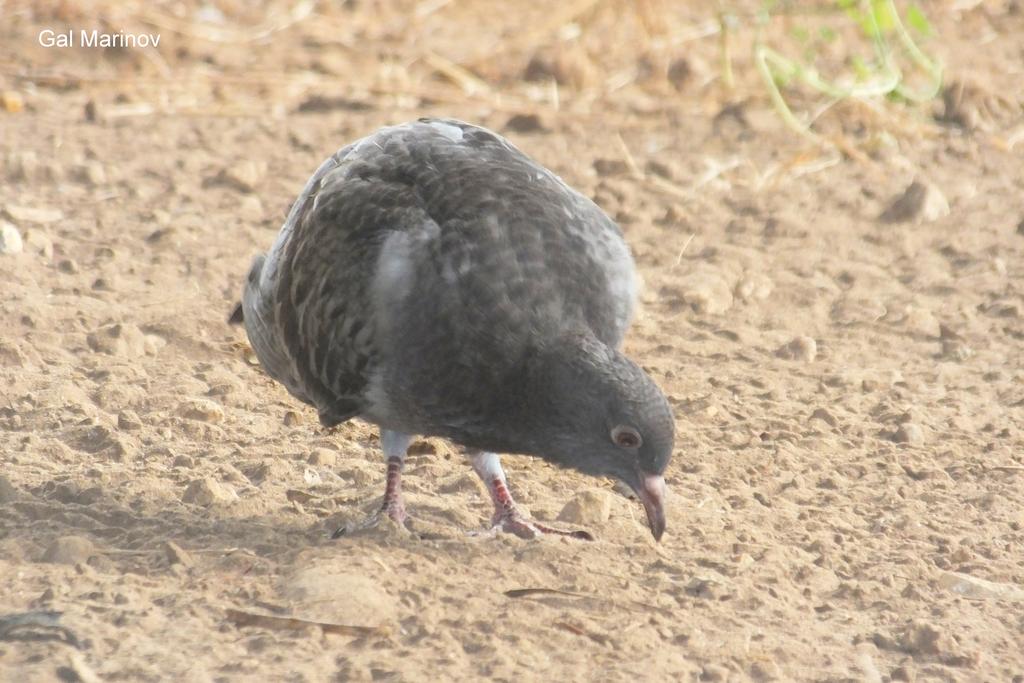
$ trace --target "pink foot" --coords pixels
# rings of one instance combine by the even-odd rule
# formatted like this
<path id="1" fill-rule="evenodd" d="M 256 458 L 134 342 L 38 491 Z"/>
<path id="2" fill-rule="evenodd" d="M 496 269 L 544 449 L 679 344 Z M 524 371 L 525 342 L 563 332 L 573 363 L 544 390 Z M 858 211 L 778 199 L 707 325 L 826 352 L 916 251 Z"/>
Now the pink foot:
<path id="1" fill-rule="evenodd" d="M 336 539 L 348 534 L 373 528 L 378 526 L 385 515 L 391 519 L 401 527 L 405 527 L 408 517 L 401 494 L 401 485 L 402 459 L 397 457 L 388 458 L 387 478 L 384 498 L 381 508 L 365 520 L 352 524 L 346 524 L 333 532 L 331 538 Z"/>
<path id="2" fill-rule="evenodd" d="M 521 538 L 528 539 L 533 539 L 545 534 L 554 535 L 559 535 L 582 540 L 594 541 L 593 535 L 584 530 L 577 530 L 573 531 L 554 528 L 532 520 L 522 514 L 509 493 L 503 478 L 495 477 L 487 482 L 495 507 L 490 534 L 496 534 L 500 532 L 512 533 Z"/>
<path id="3" fill-rule="evenodd" d="M 403 465 L 402 459 L 396 457 L 388 458 L 386 488 L 380 514 L 386 514 L 399 525 L 404 526 L 407 516 L 401 493 L 401 476 Z"/>
<path id="4" fill-rule="evenodd" d="M 522 515 L 514 505 L 509 513 L 504 510 L 497 512 L 492 520 L 492 531 L 496 533 L 500 531 L 508 533 L 512 533 L 521 538 L 528 539 L 534 539 L 541 535 L 560 535 L 577 539 L 591 541 L 595 540 L 592 534 L 584 530 L 566 530 L 554 528 L 532 520 Z"/>

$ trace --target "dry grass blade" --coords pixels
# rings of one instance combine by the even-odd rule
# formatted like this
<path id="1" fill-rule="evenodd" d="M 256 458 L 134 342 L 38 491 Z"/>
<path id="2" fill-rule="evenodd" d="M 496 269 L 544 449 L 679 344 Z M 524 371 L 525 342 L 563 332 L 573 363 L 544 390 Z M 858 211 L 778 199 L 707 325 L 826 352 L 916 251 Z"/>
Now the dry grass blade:
<path id="1" fill-rule="evenodd" d="M 645 175 L 640 168 L 632 154 L 621 135 L 622 134 L 616 134 L 616 139 L 628 168 L 632 176 L 637 179 L 642 179 Z"/>
<path id="2" fill-rule="evenodd" d="M 312 626 L 320 628 L 323 633 L 361 637 L 366 636 L 387 636 L 388 630 L 383 627 L 371 627 L 347 625 L 312 621 L 294 617 L 286 617 L 254 613 L 236 609 L 230 608 L 226 610 L 226 617 L 238 628 L 247 627 L 256 627 L 274 630 L 301 630 Z"/>
<path id="3" fill-rule="evenodd" d="M 261 26 L 243 30 L 227 30 L 215 26 L 185 21 L 156 11 L 144 11 L 140 13 L 139 19 L 146 23 L 166 30 L 215 43 L 228 44 L 243 44 L 262 40 L 275 33 L 290 27 L 302 21 L 311 15 L 316 5 L 315 0 L 300 0 L 282 17 L 264 22 Z"/>
<path id="4" fill-rule="evenodd" d="M 584 636 L 597 643 L 603 645 L 609 641 L 609 637 L 605 635 L 591 632 L 578 625 L 563 621 L 554 622 L 554 626 L 579 636 Z"/>
<path id="5" fill-rule="evenodd" d="M 1007 135 L 1005 139 L 992 138 L 998 141 L 996 145 L 1007 151 L 1012 151 L 1018 143 L 1024 140 L 1024 126 L 1020 126 Z"/>
<path id="6" fill-rule="evenodd" d="M 687 239 L 678 253 L 674 263 L 670 268 L 670 272 L 676 269 L 680 265 L 685 252 L 694 238 L 696 233 L 691 233 Z"/>
<path id="7" fill-rule="evenodd" d="M 455 63 L 433 52 L 428 52 L 423 59 L 435 71 L 460 87 L 465 94 L 486 93 L 490 91 L 489 85 L 466 68 Z"/>
<path id="8" fill-rule="evenodd" d="M 650 187 L 669 196 L 685 200 L 691 200 L 694 195 L 694 191 L 681 186 L 653 174 L 647 174 L 646 181 Z"/>
<path id="9" fill-rule="evenodd" d="M 432 14 L 439 11 L 448 5 L 452 3 L 453 0 L 425 0 L 417 5 L 414 12 L 417 19 L 423 19 Z"/>
<path id="10" fill-rule="evenodd" d="M 543 588 L 523 588 L 521 589 L 513 589 L 505 591 L 504 595 L 511 598 L 521 598 L 539 595 L 557 595 L 584 598 L 585 596 L 581 594 L 557 589 Z"/>

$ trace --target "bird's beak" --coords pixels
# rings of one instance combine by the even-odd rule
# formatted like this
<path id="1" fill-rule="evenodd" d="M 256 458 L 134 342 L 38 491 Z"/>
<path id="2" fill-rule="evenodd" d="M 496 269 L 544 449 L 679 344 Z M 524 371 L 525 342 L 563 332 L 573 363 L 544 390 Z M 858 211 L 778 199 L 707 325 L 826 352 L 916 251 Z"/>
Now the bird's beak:
<path id="1" fill-rule="evenodd" d="M 638 483 L 634 488 L 645 509 L 650 529 L 656 541 L 660 541 L 666 526 L 665 514 L 663 505 L 666 489 L 664 478 L 660 475 L 638 472 Z"/>

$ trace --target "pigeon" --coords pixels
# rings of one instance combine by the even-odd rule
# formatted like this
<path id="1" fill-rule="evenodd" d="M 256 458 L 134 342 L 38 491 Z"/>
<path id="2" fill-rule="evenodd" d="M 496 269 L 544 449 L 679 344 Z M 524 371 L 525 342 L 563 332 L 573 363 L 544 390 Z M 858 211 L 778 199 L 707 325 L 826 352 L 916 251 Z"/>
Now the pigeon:
<path id="1" fill-rule="evenodd" d="M 553 533 L 592 540 L 590 533 L 553 528 L 522 514 L 511 495 L 498 453 L 527 454 L 592 476 L 616 478 L 628 484 L 643 504 L 653 538 L 660 540 L 665 529 L 665 472 L 674 446 L 674 419 L 667 400 L 652 378 L 620 349 L 635 308 L 638 285 L 633 258 L 619 227 L 594 203 L 491 130 L 452 119 L 426 118 L 381 129 L 343 148 L 320 165 L 294 203 L 269 253 L 255 257 L 231 322 L 242 324 L 262 368 L 298 399 L 316 408 L 323 426 L 332 427 L 356 417 L 377 425 L 387 468 L 384 502 L 367 524 L 389 517 L 402 526 L 407 518 L 400 488 L 406 451 L 415 436 L 442 437 L 461 447 L 492 498 L 494 512 L 488 532 L 508 532 L 527 539 Z"/>

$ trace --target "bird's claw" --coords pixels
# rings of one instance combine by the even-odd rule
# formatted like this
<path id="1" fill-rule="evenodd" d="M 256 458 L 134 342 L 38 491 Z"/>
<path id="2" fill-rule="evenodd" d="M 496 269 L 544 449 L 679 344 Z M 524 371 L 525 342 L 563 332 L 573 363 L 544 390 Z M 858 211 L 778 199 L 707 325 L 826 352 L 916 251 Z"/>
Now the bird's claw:
<path id="1" fill-rule="evenodd" d="M 517 513 L 497 515 L 492 521 L 492 526 L 489 530 L 481 532 L 470 532 L 470 535 L 492 537 L 496 537 L 498 533 L 511 533 L 521 538 L 529 540 L 544 535 L 558 535 L 581 540 L 591 541 L 595 540 L 592 534 L 584 530 L 564 530 L 548 526 Z"/>
<path id="2" fill-rule="evenodd" d="M 385 517 L 389 518 L 399 527 L 406 529 L 408 517 L 403 503 L 400 499 L 385 502 L 382 507 L 368 517 L 360 521 L 347 523 L 336 529 L 331 535 L 331 539 L 336 539 L 349 535 L 378 527 Z"/>

